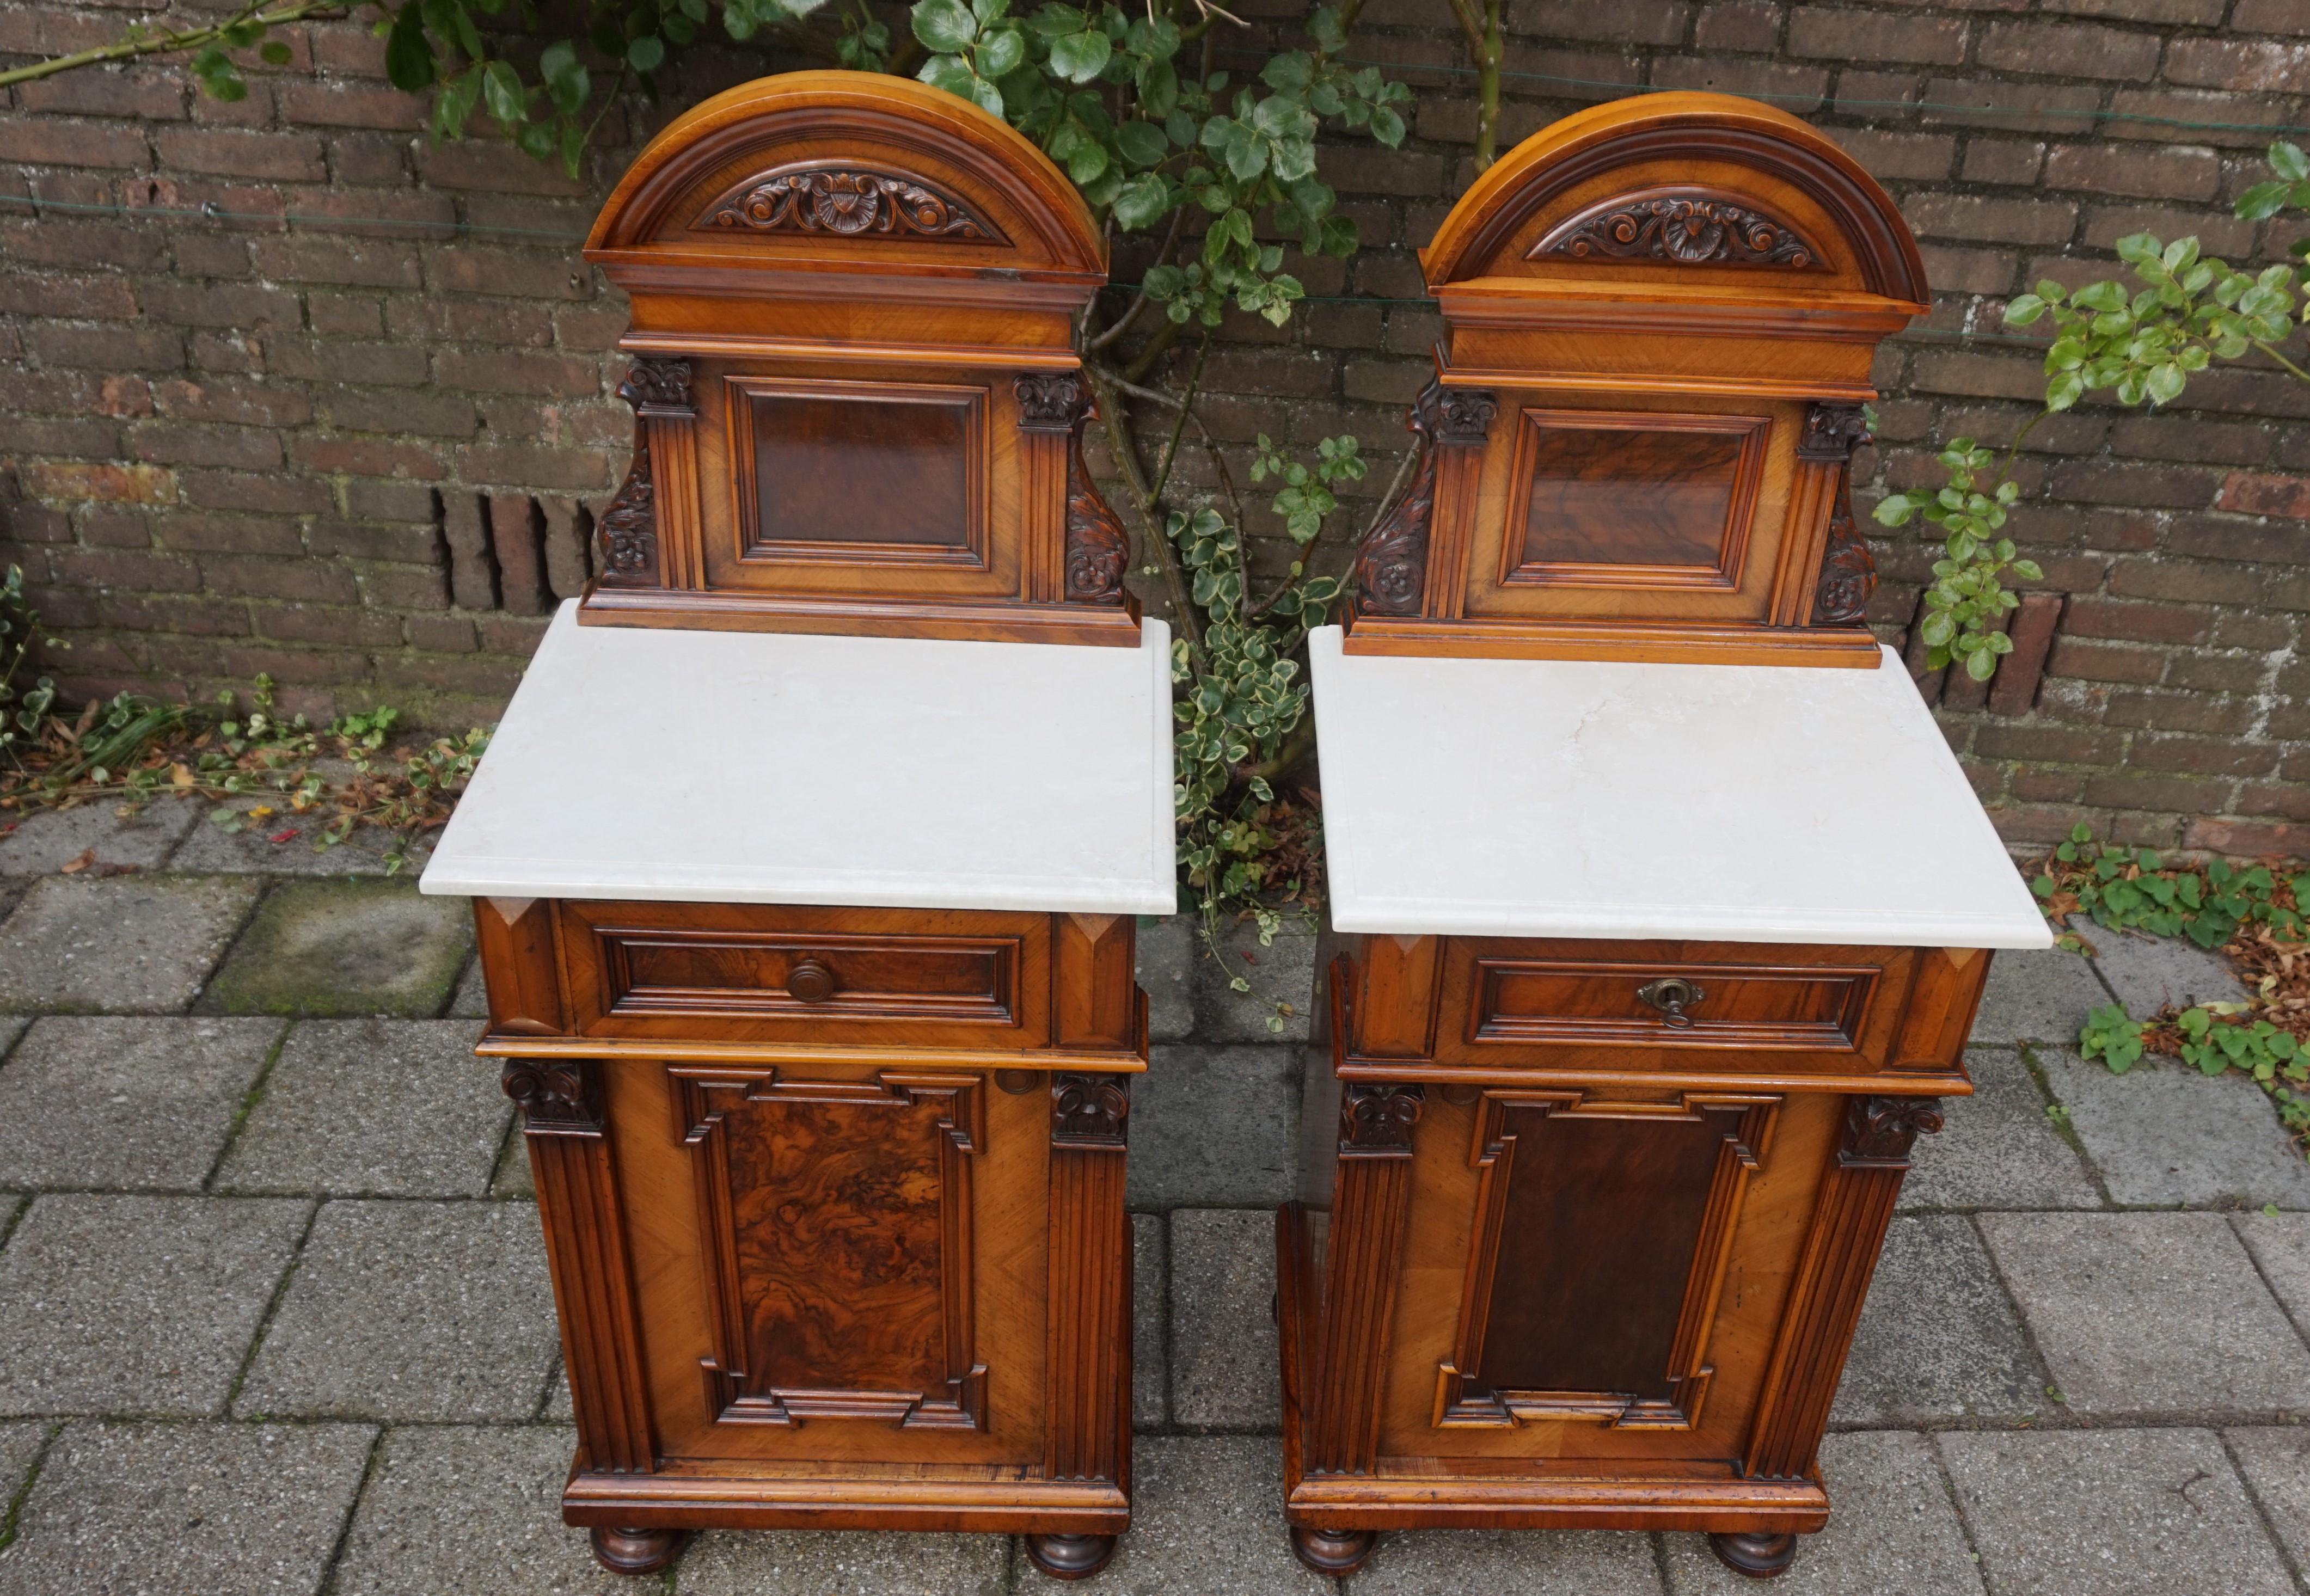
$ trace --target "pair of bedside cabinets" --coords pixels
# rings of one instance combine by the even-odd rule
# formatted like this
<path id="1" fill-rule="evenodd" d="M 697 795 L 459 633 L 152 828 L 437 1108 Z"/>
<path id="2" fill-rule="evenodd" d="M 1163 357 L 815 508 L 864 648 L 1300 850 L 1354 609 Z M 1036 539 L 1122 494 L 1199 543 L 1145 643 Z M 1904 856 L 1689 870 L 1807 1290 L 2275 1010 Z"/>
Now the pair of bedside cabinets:
<path id="1" fill-rule="evenodd" d="M 632 469 L 600 522 L 596 581 L 554 620 L 421 883 L 473 898 L 491 1016 L 479 1051 L 501 1060 L 534 1169 L 579 1438 L 562 1508 L 612 1569 L 660 1568 L 695 1528 L 907 1529 L 1017 1532 L 1047 1574 L 1096 1574 L 1130 1523 L 1130 1252 L 1122 1180 L 1146 1014 L 1133 976 L 1137 916 L 1175 910 L 1169 634 L 1124 591 L 1130 540 L 1083 466 L 1090 395 L 1072 325 L 1107 278 L 1102 233 L 1068 181 L 1020 134 L 962 100 L 892 78 L 812 72 L 750 83 L 677 117 L 617 186 L 586 249 L 631 299 Z M 1410 487 L 1359 551 L 1350 612 L 1309 638 L 1331 880 L 1296 1197 L 1277 1216 L 1286 1515 L 1301 1560 L 1342 1574 L 1389 1527 L 1705 1530 L 1733 1567 L 1769 1574 L 1829 1510 L 1813 1458 L 1912 1142 L 1967 1085 L 1960 1053 L 1993 948 L 2045 946 L 2044 926 L 1907 678 L 1860 623 L 1872 577 L 1845 495 L 1875 343 L 1924 308 L 1916 250 L 1883 192 L 1820 134 L 1748 101 L 1672 93 L 1583 112 L 1534 136 L 1478 179 L 1421 257 L 1449 330 L 1411 421 L 1421 454 Z"/>

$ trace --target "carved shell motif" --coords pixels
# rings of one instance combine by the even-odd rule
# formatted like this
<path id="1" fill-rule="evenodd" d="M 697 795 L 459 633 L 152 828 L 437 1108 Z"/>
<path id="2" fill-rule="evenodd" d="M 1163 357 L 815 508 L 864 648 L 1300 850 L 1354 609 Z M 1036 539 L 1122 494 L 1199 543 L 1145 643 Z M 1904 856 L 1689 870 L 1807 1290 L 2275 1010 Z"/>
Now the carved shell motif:
<path id="1" fill-rule="evenodd" d="M 1809 270 L 1820 265 L 1820 253 L 1789 223 L 1729 195 L 1701 189 L 1664 189 L 1622 196 L 1594 205 L 1550 229 L 1529 252 L 1528 259 L 1550 256 L 1663 261 L 1687 265 L 1717 264 Z"/>
<path id="2" fill-rule="evenodd" d="M 906 238 L 966 243 L 1007 244 L 1004 235 L 956 197 L 910 174 L 877 169 L 855 163 L 825 163 L 795 168 L 747 181 L 708 205 L 693 227 L 815 236 Z"/>

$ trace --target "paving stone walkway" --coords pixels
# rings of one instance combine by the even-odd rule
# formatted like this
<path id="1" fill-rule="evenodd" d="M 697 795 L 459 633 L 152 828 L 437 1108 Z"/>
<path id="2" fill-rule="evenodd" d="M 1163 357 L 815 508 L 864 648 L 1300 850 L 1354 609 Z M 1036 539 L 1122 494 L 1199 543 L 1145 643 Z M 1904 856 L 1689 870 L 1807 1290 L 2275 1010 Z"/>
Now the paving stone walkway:
<path id="1" fill-rule="evenodd" d="M 667 1575 L 634 1582 L 600 1573 L 555 1507 L 572 1440 L 538 1227 L 511 1110 L 470 1046 L 481 1010 L 465 906 L 422 899 L 367 854 L 218 831 L 173 802 L 126 824 L 102 811 L 32 817 L 0 845 L 0 1596 L 530 1596 L 534 1593 L 994 1596 L 1050 1586 L 1003 1537 L 707 1534 Z M 1839 1596 L 2272 1596 L 2310 1583 L 2310 1175 L 2252 1085 L 2150 1063 L 2117 1079 L 2067 1047 L 2087 1008 L 2116 999 L 2136 1013 L 2234 989 L 2219 960 L 2181 946 L 2113 940 L 2101 956 L 2001 956 L 1970 1054 L 1979 1089 L 1921 1149 L 1837 1405 L 1822 1462 L 1838 1509 L 1778 1588 Z M 1270 1240 L 1296 1137 L 1298 1054 L 1168 922 L 1142 932 L 1157 1054 L 1134 1106 L 1130 1191 L 1138 1250 L 1137 1526 L 1093 1588 L 1139 1596 L 1324 1592 L 1290 1557 L 1281 1524 Z M 1623 1596 L 1745 1590 L 1692 1535 L 1429 1533 L 1387 1537 L 1349 1593 Z M 1306 1011 L 1309 939 L 1231 944 L 1226 966 Z"/>

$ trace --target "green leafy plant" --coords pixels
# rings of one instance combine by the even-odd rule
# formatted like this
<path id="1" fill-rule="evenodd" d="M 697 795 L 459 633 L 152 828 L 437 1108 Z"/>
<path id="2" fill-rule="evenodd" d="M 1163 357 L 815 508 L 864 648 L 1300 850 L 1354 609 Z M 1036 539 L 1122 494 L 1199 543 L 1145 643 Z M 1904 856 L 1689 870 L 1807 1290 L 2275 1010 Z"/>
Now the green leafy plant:
<path id="1" fill-rule="evenodd" d="M 2080 1055 L 2089 1060 L 2100 1058 L 2113 1073 L 2124 1074 L 2140 1058 L 2144 1051 L 2143 1025 L 2132 1019 L 2119 1005 L 2107 1005 L 2092 1010 L 2079 1036 Z"/>
<path id="2" fill-rule="evenodd" d="M 2045 859 L 2030 884 L 2049 918 L 2063 926 L 2079 913 L 2108 930 L 2185 937 L 2203 948 L 2220 948 L 2249 924 L 2265 924 L 2282 936 L 2299 941 L 2306 932 L 2300 906 L 2310 892 L 2310 874 L 2282 876 L 2264 863 L 2240 868 L 2215 857 L 2201 863 L 2169 863 L 2156 851 L 2093 841 L 2091 828 L 2081 823 Z"/>
<path id="3" fill-rule="evenodd" d="M 2069 291 L 2049 279 L 2008 302 L 2003 318 L 2017 328 L 2050 319 L 2054 334 L 2044 359 L 2045 386 L 2042 409 L 2019 429 L 2000 461 L 1969 438 L 1957 438 L 1938 458 L 1948 477 L 1944 486 L 1889 493 L 1873 509 L 1879 524 L 1896 528 L 1921 515 L 1945 533 L 1945 556 L 1934 563 L 1920 628 L 1932 668 L 1958 662 L 1976 680 L 1988 680 L 2010 646 L 2000 623 L 2019 603 L 2003 580 L 2040 581 L 2043 573 L 2001 531 L 2020 492 L 2011 473 L 2020 445 L 2041 421 L 2098 394 L 2127 407 L 2166 405 L 2182 395 L 2191 377 L 2215 363 L 2260 355 L 2304 383 L 2310 374 L 2280 347 L 2310 318 L 2310 303 L 2301 300 L 2302 267 L 2280 262 L 2250 273 L 2203 255 L 2194 237 L 2167 242 L 2143 232 L 2119 239 L 2115 252 L 2132 267 L 2137 288 L 2109 279 Z M 2246 189 L 2234 207 L 2242 218 L 2264 220 L 2288 207 L 2310 208 L 2310 155 L 2282 140 L 2270 146 L 2267 157 L 2277 178 Z M 2288 246 L 2296 261 L 2310 260 L 2310 238 Z"/>
<path id="4" fill-rule="evenodd" d="M 2209 1078 L 2236 1071 L 2255 1082 L 2272 1100 L 2285 1126 L 2300 1142 L 2310 1143 L 2310 1049 L 2293 1033 L 2254 1014 L 2252 1005 L 2243 1002 L 2210 1002 L 2176 1011 L 2169 1008 L 2148 1022 L 2132 1020 L 2116 1005 L 2094 1009 L 2079 1035 L 2079 1050 L 2085 1059 L 2099 1058 L 2113 1073 L 2125 1074 L 2147 1051 L 2175 1055 Z"/>

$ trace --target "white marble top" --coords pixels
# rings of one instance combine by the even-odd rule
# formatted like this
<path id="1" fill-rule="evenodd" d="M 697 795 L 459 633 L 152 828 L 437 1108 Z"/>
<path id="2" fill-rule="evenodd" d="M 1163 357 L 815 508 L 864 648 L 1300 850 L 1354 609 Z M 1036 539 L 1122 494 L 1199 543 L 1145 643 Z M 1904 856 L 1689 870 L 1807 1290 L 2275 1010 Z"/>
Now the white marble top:
<path id="1" fill-rule="evenodd" d="M 2050 945 L 2047 926 L 1906 672 L 1889 649 L 1876 670 L 1345 655 L 1339 628 L 1325 627 L 1310 638 L 1333 924 L 1342 932 L 1698 940 L 2024 949 Z"/>
<path id="2" fill-rule="evenodd" d="M 1164 621 L 1145 620 L 1139 648 L 578 626 L 574 602 L 555 617 L 422 876 L 421 890 L 440 894 L 1165 914 L 1176 909 L 1168 633 Z"/>

